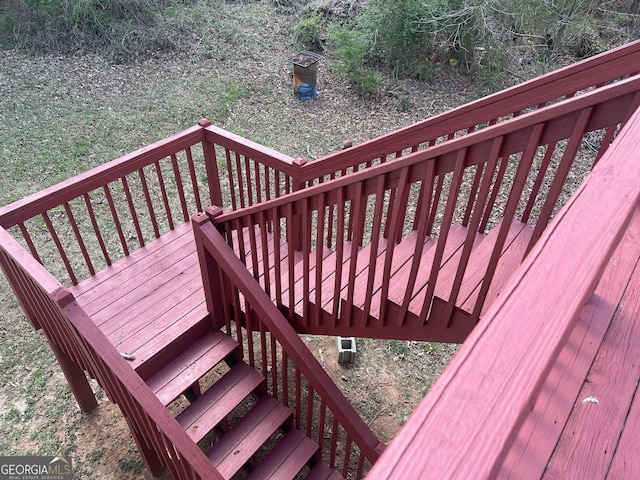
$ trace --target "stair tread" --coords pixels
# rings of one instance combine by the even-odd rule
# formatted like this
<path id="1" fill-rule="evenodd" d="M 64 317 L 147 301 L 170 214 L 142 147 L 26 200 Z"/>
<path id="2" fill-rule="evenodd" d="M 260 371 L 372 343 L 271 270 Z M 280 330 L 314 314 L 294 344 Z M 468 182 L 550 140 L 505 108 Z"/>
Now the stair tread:
<path id="1" fill-rule="evenodd" d="M 264 381 L 264 377 L 258 372 L 243 361 L 234 366 L 221 378 L 182 412 L 178 415 L 176 419 L 193 441 L 197 443 L 218 424 L 240 403 Z"/>
<path id="2" fill-rule="evenodd" d="M 207 454 L 209 459 L 223 476 L 228 479 L 234 475 L 291 415 L 291 411 L 277 400 L 267 395 L 260 399 L 252 409 L 219 440 Z"/>
<path id="3" fill-rule="evenodd" d="M 497 266 L 482 309 L 481 314 L 492 304 L 494 300 L 504 288 L 511 276 L 522 262 L 528 245 L 535 227 L 514 221 L 516 225 L 512 225 L 507 243 L 504 248 Z M 462 310 L 469 311 L 475 306 L 480 290 L 480 283 L 466 296 L 465 302 L 460 301 Z M 511 241 L 511 230 L 516 230 L 516 226 L 521 226 L 515 239 Z"/>
<path id="4" fill-rule="evenodd" d="M 344 477 L 340 473 L 333 469 L 323 462 L 318 462 L 311 470 L 309 474 L 306 478 L 306 480 L 344 480 Z"/>
<path id="5" fill-rule="evenodd" d="M 315 441 L 308 437 L 302 432 L 298 430 L 291 430 L 285 436 L 258 466 L 253 470 L 248 478 L 257 480 L 268 479 L 293 479 L 308 462 L 319 448 Z"/>
<path id="6" fill-rule="evenodd" d="M 501 228 L 502 228 L 504 218 L 488 233 L 483 241 L 473 247 L 464 275 L 458 296 L 459 302 L 457 303 L 462 303 L 484 278 L 490 258 L 492 254 Z M 439 278 L 436 288 L 435 295 L 445 301 L 449 299 L 457 271 L 457 267 L 455 270 L 446 272 L 441 279 Z M 521 231 L 525 224 L 514 220 L 508 227 L 508 233 L 503 246 L 501 254 L 508 250 L 510 245 L 514 241 Z"/>
<path id="7" fill-rule="evenodd" d="M 145 381 L 154 393 L 165 406 L 170 403 L 234 350 L 238 346 L 237 342 L 220 331 L 212 331 L 192 345 L 150 378 Z"/>

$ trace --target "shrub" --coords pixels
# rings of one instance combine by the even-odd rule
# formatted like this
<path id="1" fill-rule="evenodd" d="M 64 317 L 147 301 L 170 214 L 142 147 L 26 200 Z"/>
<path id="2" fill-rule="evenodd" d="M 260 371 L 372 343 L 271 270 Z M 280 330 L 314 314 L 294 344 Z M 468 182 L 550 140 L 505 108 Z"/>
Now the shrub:
<path id="1" fill-rule="evenodd" d="M 360 95 L 369 95 L 377 93 L 382 81 L 381 76 L 365 66 L 365 60 L 367 53 L 367 46 L 363 33 L 356 29 L 349 28 L 343 25 L 333 24 L 331 30 L 329 37 L 330 42 L 334 45 L 335 49 L 333 53 L 340 63 L 337 69 L 340 73 L 344 74 Z"/>
<path id="2" fill-rule="evenodd" d="M 313 51 L 320 51 L 322 47 L 320 38 L 322 29 L 322 14 L 318 12 L 314 12 L 312 15 L 298 22 L 293 29 L 296 43 L 303 49 Z"/>

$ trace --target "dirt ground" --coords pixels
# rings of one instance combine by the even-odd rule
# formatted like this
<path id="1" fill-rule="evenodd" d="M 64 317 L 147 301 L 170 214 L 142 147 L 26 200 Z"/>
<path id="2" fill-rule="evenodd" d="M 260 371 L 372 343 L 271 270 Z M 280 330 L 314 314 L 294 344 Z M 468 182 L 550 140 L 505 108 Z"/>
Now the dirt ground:
<path id="1" fill-rule="evenodd" d="M 374 98 L 360 99 L 345 80 L 335 73 L 335 62 L 327 52 L 320 64 L 317 99 L 304 103 L 293 97 L 291 65 L 285 60 L 295 51 L 290 30 L 296 19 L 276 11 L 269 1 L 237 6 L 236 18 L 246 35 L 225 59 L 210 59 L 193 56 L 159 58 L 131 65 L 112 65 L 98 55 L 65 57 L 49 56 L 28 57 L 16 52 L 0 52 L 0 153 L 0 204 L 5 204 L 193 124 L 205 116 L 220 126 L 294 157 L 316 158 L 339 149 L 345 139 L 357 144 L 476 98 L 476 87 L 471 78 L 450 65 L 438 65 L 434 79 L 428 83 L 395 79 L 391 73 L 385 76 L 381 93 Z M 81 415 L 42 335 L 31 330 L 5 280 L 0 281 L 0 455 L 71 454 L 77 478 L 108 479 L 149 478 L 119 410 L 101 393 L 99 406 L 92 412 Z M 338 364 L 335 338 L 303 337 L 309 347 L 379 438 L 389 443 L 458 349 L 456 345 L 358 339 L 356 361 L 348 367 Z M 534 74 L 523 70 L 512 72 L 514 83 Z"/>

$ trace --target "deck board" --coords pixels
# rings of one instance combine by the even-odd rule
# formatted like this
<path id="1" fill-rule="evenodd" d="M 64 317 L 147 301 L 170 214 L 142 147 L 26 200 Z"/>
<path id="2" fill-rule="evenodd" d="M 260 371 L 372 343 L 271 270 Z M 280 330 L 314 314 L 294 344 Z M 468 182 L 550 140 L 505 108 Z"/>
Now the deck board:
<path id="1" fill-rule="evenodd" d="M 132 366 L 142 374 L 145 364 L 156 357 L 170 344 L 180 345 L 179 339 L 191 330 L 196 337 L 206 332 L 206 328 L 195 328 L 205 320 L 207 313 L 191 223 L 181 225 L 71 289 L 79 303 L 118 350 L 133 356 Z M 154 373 L 148 370 L 145 375 Z"/>
<path id="2" fill-rule="evenodd" d="M 575 404 L 543 477 L 545 479 L 570 478 L 605 478 L 617 449 L 618 442 L 624 428 L 630 406 L 634 397 L 640 376 L 640 296 L 640 269 L 636 268 L 605 337 L 576 400 Z M 639 478 L 636 475 L 624 478 Z"/>
<path id="3" fill-rule="evenodd" d="M 576 325 L 559 355 L 531 411 L 525 420 L 507 454 L 499 473 L 498 478 L 542 478 L 557 445 L 568 440 L 559 440 L 563 434 L 571 436 L 574 429 L 565 429 L 565 425 L 570 417 L 573 408 L 590 395 L 583 396 L 579 393 L 586 379 L 592 380 L 589 371 L 606 335 L 629 283 L 629 278 L 637 267 L 640 254 L 640 214 L 638 210 L 632 222 L 616 249 L 591 298 L 582 311 Z M 628 420 L 623 438 L 635 437 L 626 431 L 630 426 Z M 611 476 L 608 478 L 635 478 L 632 476 Z M 581 478 L 605 478 L 591 475 Z M 582 451 L 580 457 L 592 455 Z M 615 457 L 613 465 L 617 464 Z"/>

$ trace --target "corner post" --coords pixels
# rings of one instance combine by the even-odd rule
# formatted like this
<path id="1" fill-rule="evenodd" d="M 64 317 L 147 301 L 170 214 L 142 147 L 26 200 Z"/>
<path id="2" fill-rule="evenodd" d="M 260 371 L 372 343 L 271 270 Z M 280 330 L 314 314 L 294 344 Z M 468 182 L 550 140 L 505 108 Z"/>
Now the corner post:
<path id="1" fill-rule="evenodd" d="M 198 122 L 198 125 L 202 127 L 202 147 L 204 156 L 204 160 L 207 177 L 207 182 L 209 190 L 210 200 L 210 204 L 215 205 L 223 205 L 222 192 L 220 182 L 220 173 L 218 168 L 216 152 L 215 151 L 215 143 L 208 139 L 207 130 L 212 124 L 208 119 L 204 118 Z"/>
<path id="2" fill-rule="evenodd" d="M 222 273 L 217 263 L 205 246 L 203 238 L 204 236 L 203 229 L 209 227 L 213 227 L 211 218 L 214 218 L 222 213 L 222 209 L 218 207 L 212 207 L 205 213 L 199 213 L 192 218 L 192 222 L 200 269 L 202 277 L 207 310 L 211 318 L 213 328 L 220 329 L 226 324 L 223 301 L 225 297 L 223 290 Z M 219 293 L 222 298 L 214 298 L 214 292 Z"/>

